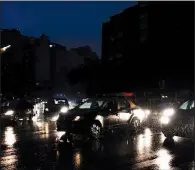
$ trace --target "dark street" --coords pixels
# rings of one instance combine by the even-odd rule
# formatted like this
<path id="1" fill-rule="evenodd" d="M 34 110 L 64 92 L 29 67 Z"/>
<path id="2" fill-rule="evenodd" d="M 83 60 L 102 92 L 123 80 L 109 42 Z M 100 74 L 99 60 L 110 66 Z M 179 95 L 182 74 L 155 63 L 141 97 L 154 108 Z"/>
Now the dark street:
<path id="1" fill-rule="evenodd" d="M 194 164 L 193 159 L 194 151 L 192 141 L 178 137 L 174 137 L 174 143 L 166 143 L 165 136 L 156 130 L 145 128 L 143 132 L 135 136 L 125 134 L 125 133 L 110 134 L 105 136 L 100 142 L 92 141 L 80 142 L 71 148 L 70 146 L 61 145 L 59 148 L 56 140 L 62 133 L 56 131 L 55 123 L 41 122 L 42 121 L 30 123 L 22 124 L 15 126 L 7 126 L 1 130 L 1 137 L 2 141 L 1 145 L 2 153 L 1 151 L 0 165 L 2 170 L 12 170 L 16 169 L 23 170 L 23 169 L 30 170 L 36 170 L 73 169 L 91 169 L 89 170 L 98 169 L 114 169 L 118 170 L 143 169 L 165 170 L 172 169 L 192 169 Z"/>
<path id="2" fill-rule="evenodd" d="M 190 170 L 194 169 L 194 127 L 195 121 L 194 64 L 194 3 L 185 1 L 181 2 L 138 1 L 88 2 L 55 1 L 51 2 L 6 2 L 2 3 L 2 21 L 0 29 L 0 60 L 1 64 L 0 109 L 0 170 Z"/>

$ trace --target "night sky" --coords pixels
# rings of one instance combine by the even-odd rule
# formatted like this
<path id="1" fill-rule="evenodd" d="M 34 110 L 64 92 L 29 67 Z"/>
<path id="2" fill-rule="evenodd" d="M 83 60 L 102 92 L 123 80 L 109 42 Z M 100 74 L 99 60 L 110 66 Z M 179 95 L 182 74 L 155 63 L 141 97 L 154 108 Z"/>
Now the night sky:
<path id="1" fill-rule="evenodd" d="M 88 45 L 99 55 L 101 54 L 101 32 L 102 22 L 107 20 L 111 16 L 122 11 L 126 8 L 135 4 L 137 2 L 73 2 L 1 2 L 2 13 L 1 28 L 18 28 L 24 35 L 35 36 L 39 36 L 43 33 L 49 36 L 50 39 L 55 42 L 63 45 L 69 48 L 81 46 Z"/>

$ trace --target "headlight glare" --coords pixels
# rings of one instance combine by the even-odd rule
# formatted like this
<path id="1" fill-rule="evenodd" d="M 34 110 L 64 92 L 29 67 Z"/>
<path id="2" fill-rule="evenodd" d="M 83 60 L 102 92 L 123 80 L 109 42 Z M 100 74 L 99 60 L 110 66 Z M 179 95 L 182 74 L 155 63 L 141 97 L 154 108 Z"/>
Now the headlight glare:
<path id="1" fill-rule="evenodd" d="M 74 119 L 74 121 L 78 121 L 82 118 L 80 116 L 76 116 Z"/>
<path id="2" fill-rule="evenodd" d="M 136 109 L 135 111 L 134 109 L 134 114 L 142 121 L 145 117 L 146 116 L 145 112 L 141 109 Z"/>
<path id="3" fill-rule="evenodd" d="M 162 116 L 160 120 L 162 124 L 168 124 L 170 120 L 169 121 L 169 117 L 167 117 L 163 116 L 163 118 Z"/>
<path id="4" fill-rule="evenodd" d="M 151 111 L 147 109 L 146 111 L 145 109 L 145 112 L 147 116 L 150 115 Z"/>
<path id="5" fill-rule="evenodd" d="M 68 112 L 68 107 L 62 107 L 60 111 L 61 113 L 65 113 Z"/>
<path id="6" fill-rule="evenodd" d="M 53 119 L 50 120 L 54 121 L 57 121 L 59 117 L 59 115 L 57 115 L 51 118 Z"/>
<path id="7" fill-rule="evenodd" d="M 165 109 L 163 112 L 163 116 L 171 116 L 175 113 L 174 109 L 170 108 L 169 109 Z"/>
<path id="8" fill-rule="evenodd" d="M 5 115 L 10 116 L 14 114 L 14 111 L 12 110 L 8 110 L 5 114 Z"/>

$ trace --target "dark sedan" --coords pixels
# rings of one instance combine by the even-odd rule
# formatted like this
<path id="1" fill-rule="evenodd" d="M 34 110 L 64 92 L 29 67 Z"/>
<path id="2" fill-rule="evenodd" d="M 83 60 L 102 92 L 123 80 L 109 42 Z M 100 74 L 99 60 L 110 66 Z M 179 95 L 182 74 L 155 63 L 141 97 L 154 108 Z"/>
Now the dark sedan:
<path id="1" fill-rule="evenodd" d="M 46 104 L 45 102 L 44 117 L 47 119 L 52 121 L 56 121 L 58 117 L 60 111 L 61 112 L 67 112 L 69 108 L 69 104 L 67 99 L 63 98 L 63 99 L 50 98 L 52 99 L 47 100 Z"/>
<path id="2" fill-rule="evenodd" d="M 142 122 L 145 117 L 145 112 L 139 108 L 135 108 L 131 109 L 129 101 L 123 99 L 109 98 L 100 98 L 96 99 L 90 99 L 65 113 L 60 113 L 59 117 L 57 121 L 57 131 L 66 131 L 67 136 L 70 134 L 80 134 L 89 136 L 93 138 L 98 139 L 103 131 L 111 129 L 119 128 L 128 127 L 136 131 L 140 128 Z"/>
<path id="3" fill-rule="evenodd" d="M 195 113 L 194 104 L 194 100 L 188 100 L 184 102 L 176 109 L 170 108 L 165 109 L 162 114 L 162 116 L 160 120 L 162 125 L 162 131 L 166 138 L 167 137 L 168 139 L 172 139 L 174 135 L 175 136 L 179 136 L 188 138 L 192 138 L 193 137 L 194 121 L 194 111 Z"/>

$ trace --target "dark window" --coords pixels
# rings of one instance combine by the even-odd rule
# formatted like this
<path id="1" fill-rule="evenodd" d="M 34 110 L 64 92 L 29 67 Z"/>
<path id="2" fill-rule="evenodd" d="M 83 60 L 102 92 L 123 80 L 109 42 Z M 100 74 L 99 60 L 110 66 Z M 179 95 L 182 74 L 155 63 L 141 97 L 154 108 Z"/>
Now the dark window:
<path id="1" fill-rule="evenodd" d="M 148 2 L 139 2 L 140 7 L 146 7 L 148 4 Z"/>
<path id="2" fill-rule="evenodd" d="M 141 30 L 140 33 L 140 40 L 142 43 L 146 41 L 147 39 L 147 30 Z"/>
<path id="3" fill-rule="evenodd" d="M 113 115 L 116 110 L 117 112 L 117 106 L 116 101 L 109 101 L 105 106 L 105 108 L 110 109 L 108 110 L 112 112 Z"/>
<path id="4" fill-rule="evenodd" d="M 118 102 L 119 110 L 126 109 L 130 108 L 130 105 L 128 101 L 124 100 L 119 100 Z"/>
<path id="5" fill-rule="evenodd" d="M 122 54 L 116 54 L 116 58 L 118 59 L 122 57 Z"/>
<path id="6" fill-rule="evenodd" d="M 148 13 L 142 13 L 144 14 L 140 14 L 140 20 L 148 20 Z"/>
<path id="7" fill-rule="evenodd" d="M 123 32 L 119 32 L 117 38 L 122 38 L 123 34 Z"/>

